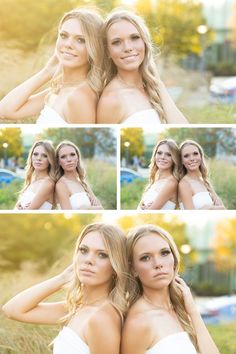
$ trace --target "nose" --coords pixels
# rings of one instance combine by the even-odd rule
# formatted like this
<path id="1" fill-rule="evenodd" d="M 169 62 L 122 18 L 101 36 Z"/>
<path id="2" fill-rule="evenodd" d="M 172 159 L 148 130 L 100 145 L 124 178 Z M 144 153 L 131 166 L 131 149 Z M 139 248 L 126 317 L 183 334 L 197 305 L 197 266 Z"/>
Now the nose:
<path id="1" fill-rule="evenodd" d="M 66 48 L 72 48 L 73 46 L 73 39 L 70 37 L 69 36 L 66 40 L 65 45 Z"/>
<path id="2" fill-rule="evenodd" d="M 159 257 L 154 257 L 153 262 L 153 268 L 155 269 L 159 269 L 163 268 L 163 266 Z"/>
<path id="3" fill-rule="evenodd" d="M 133 50 L 132 45 L 130 40 L 125 40 L 123 46 L 125 52 L 131 52 Z"/>
<path id="4" fill-rule="evenodd" d="M 86 257 L 85 262 L 85 263 L 89 265 L 93 265 L 94 263 L 94 255 L 90 252 L 89 252 Z"/>

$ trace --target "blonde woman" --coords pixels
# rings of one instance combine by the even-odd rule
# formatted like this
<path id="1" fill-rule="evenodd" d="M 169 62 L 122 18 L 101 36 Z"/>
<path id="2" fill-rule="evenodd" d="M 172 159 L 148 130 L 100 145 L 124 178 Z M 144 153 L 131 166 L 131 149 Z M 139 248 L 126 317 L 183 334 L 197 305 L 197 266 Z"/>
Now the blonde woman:
<path id="1" fill-rule="evenodd" d="M 61 209 L 72 209 L 76 210 L 87 209 L 102 209 L 102 206 L 100 202 L 95 196 L 91 188 L 86 180 L 85 171 L 82 164 L 80 151 L 76 145 L 69 141 L 63 141 L 56 147 L 57 171 L 56 196 L 57 203 Z"/>
<path id="2" fill-rule="evenodd" d="M 41 70 L 29 79 L 11 91 L 0 103 L 0 117 L 15 120 L 38 115 L 37 124 L 50 125 L 65 125 L 69 123 L 95 123 L 97 100 L 102 87 L 101 80 L 101 65 L 103 58 L 103 47 L 100 33 L 102 28 L 103 21 L 99 14 L 93 10 L 83 8 L 79 8 L 66 13 L 62 18 L 59 25 L 57 42 L 56 43 L 55 53 Z M 36 94 L 39 89 L 52 80 L 52 86 Z"/>
<path id="3" fill-rule="evenodd" d="M 17 295 L 2 307 L 7 317 L 23 322 L 54 325 L 63 322 L 64 326 L 54 341 L 54 354 L 120 354 L 120 335 L 123 318 L 126 308 L 125 290 L 126 286 L 127 262 L 125 243 L 125 237 L 122 231 L 114 226 L 101 223 L 87 225 L 82 231 L 77 241 L 73 261 L 73 265 L 58 275 L 26 290 Z M 44 301 L 47 297 L 63 288 L 65 284 L 69 286 L 66 301 L 50 303 Z"/>
<path id="4" fill-rule="evenodd" d="M 139 204 L 138 209 L 143 210 L 147 210 L 151 209 L 156 210 L 175 210 L 177 202 L 178 180 L 179 158 L 179 152 L 178 147 L 174 140 L 170 139 L 166 139 L 157 143 L 157 144 L 154 148 L 150 164 L 149 183 L 144 192 L 141 200 Z"/>
<path id="5" fill-rule="evenodd" d="M 30 151 L 28 156 L 26 168 L 26 174 L 24 186 L 21 192 L 18 200 L 16 204 L 15 209 L 22 210 L 28 210 L 43 209 L 48 210 L 52 209 L 53 205 L 54 198 L 55 178 L 55 171 L 56 163 L 54 147 L 50 141 L 44 140 L 35 142 Z"/>
<path id="6" fill-rule="evenodd" d="M 209 334 L 199 313 L 188 286 L 178 275 L 179 259 L 179 254 L 175 243 L 171 236 L 164 230 L 154 225 L 142 225 L 130 231 L 128 235 L 127 245 L 128 257 L 131 266 L 131 270 L 133 281 L 132 287 L 130 287 L 130 301 L 131 307 L 128 313 L 123 332 L 122 347 L 121 354 L 196 354 L 220 354 L 217 348 Z"/>
<path id="7" fill-rule="evenodd" d="M 221 200 L 217 195 L 208 179 L 208 173 L 204 157 L 204 152 L 201 146 L 196 142 L 192 140 L 185 140 L 180 146 L 181 163 L 180 176 L 181 179 L 179 185 L 179 200 L 181 209 L 204 209 L 221 210 L 225 208 Z"/>
<path id="8" fill-rule="evenodd" d="M 153 50 L 150 35 L 147 27 L 142 18 L 130 11 L 119 9 L 114 9 L 107 17 L 104 24 L 104 38 L 106 54 L 104 70 L 105 69 L 106 86 L 99 101 L 98 110 L 98 123 L 119 123 L 127 125 L 135 125 L 169 123 L 188 123 L 182 113 L 178 110 L 159 77 L 153 57 Z"/>

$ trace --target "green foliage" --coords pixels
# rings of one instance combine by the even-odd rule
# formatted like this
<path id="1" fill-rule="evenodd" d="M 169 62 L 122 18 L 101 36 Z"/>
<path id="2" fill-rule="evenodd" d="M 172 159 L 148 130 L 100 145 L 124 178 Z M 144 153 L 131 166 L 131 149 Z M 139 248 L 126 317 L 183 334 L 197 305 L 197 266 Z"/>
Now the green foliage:
<path id="1" fill-rule="evenodd" d="M 145 186 L 148 183 L 143 181 L 138 180 L 134 180 L 132 183 L 126 184 L 121 187 L 121 209 L 128 210 L 136 210 L 141 199 Z"/>
<path id="2" fill-rule="evenodd" d="M 172 128 L 167 130 L 167 131 L 163 133 L 164 136 L 173 139 L 179 144 L 184 140 L 191 139 L 196 141 L 202 146 L 206 156 L 211 157 L 215 157 L 217 152 L 221 151 L 221 152 L 229 155 L 235 153 L 236 147 L 235 130 L 231 128 L 180 128 L 182 129 L 176 128 Z"/>
<path id="3" fill-rule="evenodd" d="M 121 131 L 121 156 L 126 156 L 127 151 L 128 149 L 128 154 L 129 160 L 131 160 L 133 156 L 142 156 L 144 153 L 144 141 L 143 132 L 142 128 L 123 128 Z M 127 141 L 130 145 L 127 147 L 124 145 Z"/>
<path id="4" fill-rule="evenodd" d="M 22 153 L 23 148 L 22 145 L 22 138 L 21 129 L 19 128 L 13 128 L 15 129 L 9 128 L 0 128 L 0 158 L 3 158 L 3 151 L 2 147 L 3 143 L 8 143 L 7 152 L 7 154 L 8 158 L 13 156 L 15 157 L 19 157 Z"/>
<path id="5" fill-rule="evenodd" d="M 75 128 L 50 128 L 45 130 L 41 137 L 44 139 L 48 139 L 52 140 L 55 146 L 63 140 L 69 140 L 79 147 L 82 153 L 82 157 L 86 158 L 90 158 L 94 157 L 95 152 L 98 153 L 105 154 L 106 156 L 115 155 L 116 151 L 116 144 L 115 133 L 114 129 L 110 128 L 85 128 L 81 129 Z"/>
<path id="6" fill-rule="evenodd" d="M 116 168 L 112 165 L 108 163 L 100 161 L 95 163 L 94 165 L 94 161 L 90 160 L 91 161 L 86 162 L 86 169 L 89 183 L 91 186 L 94 193 L 102 203 L 103 208 L 109 210 L 116 209 Z"/>
<path id="7" fill-rule="evenodd" d="M 19 195 L 19 191 L 21 190 L 23 186 L 23 182 L 16 180 L 15 180 L 10 184 L 6 184 L 4 183 L 0 185 L 0 210 L 2 210 L 13 209 L 15 205 Z"/>

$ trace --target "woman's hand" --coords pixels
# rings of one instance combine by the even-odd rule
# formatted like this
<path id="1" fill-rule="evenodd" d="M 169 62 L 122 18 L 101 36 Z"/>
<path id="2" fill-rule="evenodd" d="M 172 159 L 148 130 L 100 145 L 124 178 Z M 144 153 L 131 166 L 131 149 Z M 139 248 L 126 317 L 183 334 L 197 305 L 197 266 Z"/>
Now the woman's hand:
<path id="1" fill-rule="evenodd" d="M 196 311 L 196 305 L 195 303 L 190 289 L 183 279 L 178 276 L 176 276 L 175 281 L 176 286 L 181 290 L 183 297 L 186 311 L 190 316 L 191 312 Z"/>
<path id="2" fill-rule="evenodd" d="M 64 269 L 59 275 L 59 276 L 61 279 L 64 285 L 71 281 L 73 277 L 74 273 L 73 264 L 71 264 L 71 265 Z"/>
<path id="3" fill-rule="evenodd" d="M 55 51 L 53 55 L 50 58 L 46 64 L 45 63 L 44 69 L 50 76 L 51 78 L 57 75 L 61 70 L 61 65 L 59 61 L 58 56 Z"/>

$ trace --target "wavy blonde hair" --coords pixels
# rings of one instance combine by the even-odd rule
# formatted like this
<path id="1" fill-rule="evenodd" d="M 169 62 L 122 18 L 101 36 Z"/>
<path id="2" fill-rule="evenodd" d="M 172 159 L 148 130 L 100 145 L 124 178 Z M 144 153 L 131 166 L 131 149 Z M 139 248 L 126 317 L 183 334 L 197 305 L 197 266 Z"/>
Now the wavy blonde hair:
<path id="1" fill-rule="evenodd" d="M 148 224 L 146 225 L 142 225 L 130 230 L 128 234 L 127 241 L 127 247 L 128 259 L 131 269 L 133 264 L 133 258 L 134 248 L 136 244 L 140 238 L 145 237 L 153 233 L 165 240 L 169 246 L 174 259 L 174 275 L 173 279 L 169 285 L 169 289 L 170 299 L 175 312 L 183 328 L 189 335 L 196 349 L 198 350 L 196 334 L 190 320 L 185 308 L 183 295 L 179 288 L 175 284 L 174 280 L 176 275 L 178 274 L 180 258 L 178 250 L 176 245 L 172 237 L 168 232 L 161 228 L 154 225 Z M 129 285 L 129 294 L 130 306 L 136 302 L 143 294 L 143 289 L 142 284 L 138 277 L 134 277 L 131 273 L 132 281 Z"/>
<path id="2" fill-rule="evenodd" d="M 56 171 L 56 178 L 57 182 L 64 174 L 64 171 L 59 162 L 59 155 L 61 148 L 68 146 L 74 148 L 75 151 L 78 158 L 78 162 L 76 167 L 76 171 L 78 175 L 80 181 L 92 204 L 93 206 L 93 197 L 91 194 L 90 189 L 88 183 L 86 179 L 86 173 L 82 163 L 81 157 L 81 153 L 79 149 L 75 144 L 68 140 L 63 140 L 65 141 L 60 142 L 55 151 L 56 155 L 57 166 Z"/>
<path id="3" fill-rule="evenodd" d="M 51 141 L 45 140 L 39 140 L 41 141 L 36 141 L 31 148 L 29 152 L 26 164 L 26 175 L 24 184 L 23 188 L 20 193 L 23 193 L 29 186 L 32 182 L 35 170 L 32 163 L 32 156 L 36 147 L 41 146 L 45 149 L 49 163 L 48 169 L 47 170 L 48 176 L 54 181 L 56 181 L 55 175 L 56 165 L 55 150 Z"/>
<path id="4" fill-rule="evenodd" d="M 176 179 L 178 182 L 179 178 L 179 168 L 180 162 L 179 153 L 179 149 L 176 143 L 173 139 L 166 139 L 159 141 L 154 148 L 150 162 L 149 169 L 149 183 L 148 187 L 154 183 L 156 179 L 156 175 L 158 171 L 158 167 L 156 163 L 156 156 L 158 149 L 161 145 L 167 145 L 170 151 L 171 157 L 173 162 L 171 170 L 172 170 L 172 174 Z"/>
<path id="5" fill-rule="evenodd" d="M 200 154 L 201 158 L 201 163 L 199 167 L 199 170 L 201 174 L 204 184 L 212 199 L 213 202 L 214 200 L 214 189 L 211 184 L 208 178 L 208 173 L 207 166 L 205 160 L 203 148 L 195 141 L 191 140 L 184 140 L 179 147 L 180 157 L 181 155 L 181 162 L 182 160 L 182 152 L 184 147 L 191 145 L 196 146 Z M 179 170 L 180 179 L 181 179 L 187 174 L 187 170 L 185 166 L 184 166 L 182 162 L 180 165 L 180 172 Z"/>
<path id="6" fill-rule="evenodd" d="M 79 21 L 85 40 L 85 44 L 88 54 L 88 58 L 89 68 L 87 76 L 87 81 L 92 90 L 99 96 L 102 90 L 103 86 L 102 73 L 102 69 L 104 54 L 104 48 L 102 40 L 102 34 L 103 20 L 97 9 L 95 7 L 87 8 L 77 8 L 65 13 L 60 22 L 58 27 L 59 31 L 64 22 L 71 19 L 76 19 Z M 56 91 L 58 88 L 59 82 L 59 78 L 55 78 L 52 82 L 52 89 Z"/>
<path id="7" fill-rule="evenodd" d="M 105 81 L 104 79 L 106 85 L 116 76 L 117 72 L 117 68 L 109 56 L 108 46 L 107 39 L 107 34 L 110 27 L 115 23 L 119 21 L 124 20 L 131 23 L 138 31 L 145 45 L 145 56 L 143 61 L 140 67 L 140 71 L 143 83 L 144 86 L 149 98 L 149 100 L 152 106 L 158 113 L 162 122 L 167 123 L 165 114 L 161 100 L 159 86 L 159 77 L 153 55 L 154 50 L 149 31 L 144 21 L 141 17 L 134 13 L 125 9 L 117 8 L 110 12 L 107 17 L 104 23 L 103 36 L 105 51 L 104 69 L 105 73 Z"/>
<path id="8" fill-rule="evenodd" d="M 126 251 L 126 239 L 125 235 L 121 229 L 113 225 L 102 223 L 92 223 L 94 224 L 87 225 L 81 232 L 77 240 L 73 259 L 74 275 L 68 290 L 66 301 L 68 312 L 67 316 L 62 319 L 62 321 L 67 322 L 74 316 L 79 306 L 83 304 L 83 288 L 77 273 L 78 265 L 79 267 L 78 254 L 80 245 L 83 239 L 88 233 L 96 231 L 100 234 L 106 247 L 113 271 L 113 276 L 111 277 L 110 288 L 108 296 L 108 300 L 117 310 L 123 320 L 125 314 L 128 308 L 126 297 L 128 266 Z"/>

